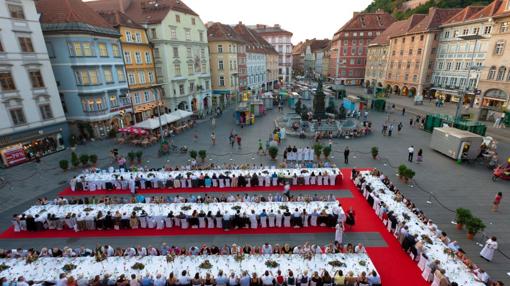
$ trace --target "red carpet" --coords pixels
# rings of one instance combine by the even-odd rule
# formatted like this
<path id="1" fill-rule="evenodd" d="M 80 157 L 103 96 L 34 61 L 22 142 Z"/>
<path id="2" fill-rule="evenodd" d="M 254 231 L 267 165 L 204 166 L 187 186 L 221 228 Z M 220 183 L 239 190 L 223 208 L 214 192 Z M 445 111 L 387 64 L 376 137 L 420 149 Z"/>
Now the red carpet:
<path id="1" fill-rule="evenodd" d="M 137 194 L 145 195 L 146 194 L 178 194 L 185 193 L 206 193 L 223 192 L 227 193 L 234 192 L 262 192 L 266 191 L 268 192 L 283 191 L 284 186 L 278 186 L 262 187 L 256 186 L 258 187 L 227 187 L 221 188 L 217 187 L 205 188 L 193 188 L 151 189 L 137 190 Z M 115 195 L 129 195 L 132 193 L 128 190 L 107 190 L 85 191 L 78 191 L 72 192 L 70 187 L 66 187 L 63 192 L 58 193 L 59 196 L 92 196 Z M 341 190 L 343 186 L 343 181 L 338 179 L 335 185 L 320 186 L 316 185 L 310 185 L 306 186 L 302 185 L 298 186 L 292 186 L 291 191 L 337 190 Z"/>
<path id="2" fill-rule="evenodd" d="M 170 236 L 193 235 L 200 235 L 204 236 L 213 235 L 232 235 L 243 234 L 247 235 L 260 234 L 290 234 L 325 233 L 332 232 L 331 238 L 334 240 L 334 228 L 322 227 L 293 228 L 287 227 L 273 228 L 242 229 L 226 231 L 222 229 L 185 229 L 175 228 L 159 230 L 153 229 L 144 229 L 108 230 L 101 230 L 77 232 L 69 230 L 51 230 L 35 232 L 14 232 L 13 227 L 11 227 L 0 235 L 0 239 L 44 238 L 71 238 L 94 237 L 118 237 L 141 236 Z"/>

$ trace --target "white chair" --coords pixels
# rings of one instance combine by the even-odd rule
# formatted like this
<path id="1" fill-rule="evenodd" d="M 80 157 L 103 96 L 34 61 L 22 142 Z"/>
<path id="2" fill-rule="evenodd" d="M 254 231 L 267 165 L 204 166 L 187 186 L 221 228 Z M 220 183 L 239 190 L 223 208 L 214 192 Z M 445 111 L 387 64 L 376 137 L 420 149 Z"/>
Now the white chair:
<path id="1" fill-rule="evenodd" d="M 303 220 L 303 227 L 308 227 L 309 225 L 308 220 L 309 222 L 309 215 L 307 214 L 308 215 L 304 215 Z"/>
<path id="2" fill-rule="evenodd" d="M 271 178 L 269 177 L 265 177 L 265 186 L 267 187 L 271 186 Z"/>
<path id="3" fill-rule="evenodd" d="M 295 186 L 299 183 L 296 182 L 298 181 L 297 177 L 294 177 L 292 180 L 292 185 Z"/>
<path id="4" fill-rule="evenodd" d="M 264 181 L 261 179 L 259 179 L 258 186 L 261 187 L 264 185 Z"/>
<path id="5" fill-rule="evenodd" d="M 419 269 L 423 271 L 424 270 L 427 263 L 427 259 L 424 259 L 426 258 L 422 255 L 420 255 L 420 258 L 418 264 Z"/>
<path id="6" fill-rule="evenodd" d="M 278 184 L 278 179 L 276 178 L 272 178 L 272 184 L 273 186 L 277 186 Z"/>
<path id="7" fill-rule="evenodd" d="M 174 223 L 173 225 L 177 227 L 180 227 L 180 219 L 176 217 L 173 218 Z"/>
<path id="8" fill-rule="evenodd" d="M 181 220 L 180 218 L 180 224 L 182 229 L 187 229 L 189 228 L 189 224 L 186 218 L 182 218 Z"/>
<path id="9" fill-rule="evenodd" d="M 275 216 L 268 216 L 268 224 L 270 228 L 275 227 Z"/>
<path id="10" fill-rule="evenodd" d="M 207 217 L 207 226 L 208 226 L 207 228 L 211 229 L 215 227 L 214 220 L 214 218 L 212 217 Z"/>
<path id="11" fill-rule="evenodd" d="M 224 186 L 224 179 L 219 179 L 219 186 L 220 188 L 224 188 L 225 184 Z"/>
<path id="12" fill-rule="evenodd" d="M 304 184 L 306 185 L 310 185 L 310 176 L 304 176 Z"/>
<path id="13" fill-rule="evenodd" d="M 193 180 L 189 179 L 185 181 L 187 181 L 187 187 L 190 188 L 192 187 L 192 181 Z"/>
<path id="14" fill-rule="evenodd" d="M 323 184 L 323 176 L 318 176 L 317 179 L 317 185 L 322 186 Z"/>
<path id="15" fill-rule="evenodd" d="M 186 181 L 185 179 L 182 179 L 180 180 L 181 188 L 187 188 Z"/>
<path id="16" fill-rule="evenodd" d="M 224 227 L 222 225 L 222 217 L 216 217 L 216 228 L 220 228 Z"/>
<path id="17" fill-rule="evenodd" d="M 275 219 L 275 226 L 279 228 L 282 227 L 282 216 L 276 216 Z"/>
<path id="18" fill-rule="evenodd" d="M 422 273 L 422 277 L 428 282 L 429 282 L 433 279 L 431 279 L 433 275 L 431 272 L 431 268 L 427 266 L 425 266 L 425 268 Z"/>
<path id="19" fill-rule="evenodd" d="M 312 177 L 310 177 L 310 185 L 316 185 L 316 177 L 314 176 Z"/>
<path id="20" fill-rule="evenodd" d="M 260 220 L 261 228 L 267 228 L 267 226 L 268 218 L 265 216 L 261 217 L 260 216 Z"/>
<path id="21" fill-rule="evenodd" d="M 199 219 L 199 228 L 206 228 L 206 222 L 205 217 L 201 217 L 197 218 Z"/>
<path id="22" fill-rule="evenodd" d="M 286 216 L 282 217 L 284 218 L 284 227 L 291 227 L 291 222 L 290 224 L 291 218 L 291 216 Z"/>
<path id="23" fill-rule="evenodd" d="M 172 182 L 174 183 L 174 188 L 180 188 L 181 184 L 180 180 L 176 179 Z"/>
<path id="24" fill-rule="evenodd" d="M 147 217 L 145 216 L 140 216 L 139 219 L 140 223 L 140 227 L 143 228 L 147 228 Z"/>
<path id="25" fill-rule="evenodd" d="M 216 179 L 212 179 L 212 186 L 214 187 L 218 187 L 218 180 Z"/>
<path id="26" fill-rule="evenodd" d="M 252 181 L 248 180 L 247 181 L 246 187 L 251 187 L 251 182 Z"/>
<path id="27" fill-rule="evenodd" d="M 312 215 L 310 221 L 310 225 L 313 226 L 317 226 L 317 222 L 318 216 Z"/>
<path id="28" fill-rule="evenodd" d="M 158 230 L 162 230 L 165 226 L 165 221 L 162 217 L 158 216 L 156 219 L 156 229 Z"/>
<path id="29" fill-rule="evenodd" d="M 336 176 L 332 175 L 329 176 L 330 185 L 336 185 Z"/>
<path id="30" fill-rule="evenodd" d="M 172 218 L 166 217 L 165 220 L 165 224 L 166 228 L 172 228 L 173 226 L 173 222 Z"/>
<path id="31" fill-rule="evenodd" d="M 226 180 L 225 178 L 225 186 L 227 187 L 231 187 L 231 180 L 227 178 Z"/>
<path id="32" fill-rule="evenodd" d="M 323 179 L 323 185 L 330 185 L 329 182 L 329 178 L 326 176 L 324 176 Z"/>

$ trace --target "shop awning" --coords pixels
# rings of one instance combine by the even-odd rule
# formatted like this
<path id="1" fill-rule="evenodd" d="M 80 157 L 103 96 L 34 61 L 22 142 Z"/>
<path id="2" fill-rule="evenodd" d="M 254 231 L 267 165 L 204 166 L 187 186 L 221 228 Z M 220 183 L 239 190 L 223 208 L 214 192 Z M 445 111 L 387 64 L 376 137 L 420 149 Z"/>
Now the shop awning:
<path id="1" fill-rule="evenodd" d="M 127 127 L 125 128 L 121 128 L 117 131 L 125 133 L 140 135 L 143 135 L 149 133 L 145 130 L 140 128 L 134 127 Z"/>

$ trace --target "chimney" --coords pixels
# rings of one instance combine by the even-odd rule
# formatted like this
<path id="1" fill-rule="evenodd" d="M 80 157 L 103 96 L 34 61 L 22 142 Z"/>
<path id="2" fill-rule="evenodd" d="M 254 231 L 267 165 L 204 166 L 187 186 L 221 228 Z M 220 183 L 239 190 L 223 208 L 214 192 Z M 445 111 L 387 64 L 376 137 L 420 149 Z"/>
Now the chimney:
<path id="1" fill-rule="evenodd" d="M 240 21 L 239 20 L 238 25 L 243 25 L 242 21 Z"/>

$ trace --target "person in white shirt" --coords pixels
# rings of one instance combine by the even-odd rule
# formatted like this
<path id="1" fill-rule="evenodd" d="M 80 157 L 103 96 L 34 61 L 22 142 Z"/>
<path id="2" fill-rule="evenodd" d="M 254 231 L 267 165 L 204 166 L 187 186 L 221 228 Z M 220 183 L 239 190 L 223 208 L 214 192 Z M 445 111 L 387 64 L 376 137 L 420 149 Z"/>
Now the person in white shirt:
<path id="1" fill-rule="evenodd" d="M 262 254 L 264 254 L 268 255 L 272 254 L 273 250 L 272 246 L 268 243 L 266 242 L 262 247 Z"/>
<path id="2" fill-rule="evenodd" d="M 178 284 L 181 285 L 190 285 L 191 281 L 191 279 L 188 275 L 186 270 L 184 270 L 181 275 L 178 279 Z"/>
<path id="3" fill-rule="evenodd" d="M 63 273 L 62 272 L 59 276 L 59 279 L 55 281 L 55 286 L 67 286 L 67 279 L 65 274 Z M 19 278 L 23 278 L 23 279 L 25 278 L 21 277 Z M 18 284 L 16 285 L 19 285 L 19 281 Z"/>
<path id="4" fill-rule="evenodd" d="M 497 238 L 494 236 L 492 237 L 486 241 L 485 245 L 480 253 L 480 256 L 490 262 L 493 258 L 495 250 L 499 248 L 498 247 Z"/>
<path id="5" fill-rule="evenodd" d="M 261 278 L 262 286 L 273 286 L 274 284 L 274 279 L 273 274 L 266 270 L 264 274 Z"/>
<path id="6" fill-rule="evenodd" d="M 408 150 L 408 160 L 409 162 L 413 162 L 414 152 L 414 147 L 413 145 L 409 147 Z"/>

